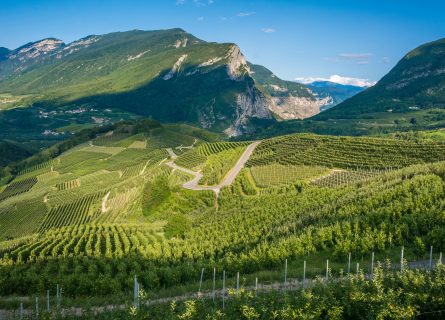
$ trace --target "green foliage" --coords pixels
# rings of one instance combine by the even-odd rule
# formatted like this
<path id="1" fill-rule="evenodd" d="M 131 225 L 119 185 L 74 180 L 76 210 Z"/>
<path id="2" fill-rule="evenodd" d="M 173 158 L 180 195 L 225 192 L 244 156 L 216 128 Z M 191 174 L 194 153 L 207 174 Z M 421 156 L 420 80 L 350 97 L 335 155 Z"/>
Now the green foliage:
<path id="1" fill-rule="evenodd" d="M 168 178 L 164 176 L 160 176 L 149 182 L 145 186 L 143 192 L 143 198 L 142 202 L 144 213 L 148 215 L 157 209 L 162 203 L 168 199 L 171 194 L 171 191 L 169 185 Z"/>
<path id="2" fill-rule="evenodd" d="M 256 148 L 255 152 L 248 162 L 247 166 L 256 166 L 277 163 L 285 165 L 316 165 L 346 169 L 380 169 L 399 168 L 413 164 L 445 160 L 445 144 L 436 142 L 416 142 L 377 138 L 363 137 L 354 138 L 350 137 L 320 136 L 307 134 L 297 134 L 270 139 L 265 141 Z"/>
<path id="3" fill-rule="evenodd" d="M 178 237 L 182 238 L 191 228 L 192 227 L 191 222 L 185 215 L 181 214 L 174 214 L 169 220 L 166 226 L 165 227 L 165 235 L 167 238 Z"/>
<path id="4" fill-rule="evenodd" d="M 208 157 L 203 167 L 202 172 L 203 176 L 199 182 L 202 185 L 215 185 L 219 183 L 229 171 L 236 163 L 242 154 L 245 148 L 243 147 L 236 147 L 238 148 L 225 150 L 218 153 L 212 154 Z"/>
<path id="5" fill-rule="evenodd" d="M 329 169 L 325 167 L 317 166 L 311 166 L 299 165 L 293 166 L 277 164 L 270 164 L 262 166 L 254 166 L 250 168 L 253 177 L 257 185 L 263 187 L 272 186 L 270 185 L 289 184 L 295 183 L 298 181 L 312 179 L 316 178 L 321 175 L 329 173 Z"/>
<path id="6" fill-rule="evenodd" d="M 222 188 L 217 198 L 213 191 L 196 191 L 184 189 L 181 185 L 191 177 L 162 164 L 167 155 L 165 149 L 149 148 L 130 148 L 129 140 L 140 141 L 141 133 L 130 135 L 132 125 L 128 124 L 122 127 L 120 139 L 104 141 L 104 146 L 87 143 L 66 152 L 49 162 L 29 169 L 15 179 L 17 183 L 33 179 L 33 184 L 24 191 L 0 201 L 0 253 L 0 294 L 37 294 L 59 282 L 68 296 L 124 294 L 131 290 L 130 275 L 137 274 L 147 291 L 195 285 L 201 268 L 223 270 L 232 275 L 239 271 L 247 276 L 281 270 L 285 258 L 296 263 L 308 257 L 344 261 L 349 251 L 358 262 L 372 252 L 383 259 L 401 245 L 418 255 L 431 245 L 439 252 L 444 249 L 445 167 L 442 143 L 396 139 L 320 137 L 312 135 L 294 135 L 262 141 L 232 185 Z M 244 149 L 244 144 L 222 142 L 197 144 L 188 153 L 202 154 L 206 160 L 202 172 L 211 172 L 218 180 L 231 169 Z M 313 179 L 329 166 L 339 166 L 351 176 L 344 176 L 346 183 L 332 183 L 330 188 L 321 188 Z M 165 134 L 165 144 L 174 148 L 196 140 L 191 136 L 181 137 L 156 128 L 146 138 Z M 278 167 L 284 171 L 263 185 L 259 185 L 255 171 L 258 167 L 270 176 L 271 168 Z M 355 169 L 358 163 L 374 174 L 360 176 Z M 3 187 L 3 192 L 19 186 L 13 183 Z M 310 276 L 321 273 L 319 266 Z M 340 311 L 334 308 L 328 314 L 333 315 Z"/>

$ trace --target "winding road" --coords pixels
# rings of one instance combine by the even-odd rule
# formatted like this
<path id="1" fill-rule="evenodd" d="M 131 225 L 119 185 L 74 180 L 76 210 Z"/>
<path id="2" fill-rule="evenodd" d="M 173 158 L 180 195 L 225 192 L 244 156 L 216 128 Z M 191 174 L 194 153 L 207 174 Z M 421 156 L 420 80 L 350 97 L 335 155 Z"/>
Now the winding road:
<path id="1" fill-rule="evenodd" d="M 192 190 L 211 190 L 215 192 L 218 197 L 222 187 L 228 186 L 233 183 L 233 182 L 241 170 L 244 168 L 245 164 L 249 159 L 260 142 L 261 141 L 255 141 L 248 146 L 243 153 L 233 168 L 228 172 L 224 178 L 219 184 L 211 186 L 200 186 L 199 182 L 203 176 L 201 172 L 197 172 L 181 167 L 174 163 L 174 159 L 178 158 L 171 148 L 166 149 L 172 159 L 172 160 L 165 164 L 169 166 L 174 169 L 182 171 L 193 176 L 193 179 L 183 184 L 184 188 Z"/>

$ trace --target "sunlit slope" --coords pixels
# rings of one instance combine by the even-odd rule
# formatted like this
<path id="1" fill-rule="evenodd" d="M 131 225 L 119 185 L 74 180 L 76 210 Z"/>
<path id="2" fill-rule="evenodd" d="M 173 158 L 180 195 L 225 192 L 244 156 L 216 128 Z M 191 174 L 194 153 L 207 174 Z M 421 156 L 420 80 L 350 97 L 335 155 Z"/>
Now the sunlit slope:
<path id="1" fill-rule="evenodd" d="M 438 251 L 443 245 L 441 238 L 445 225 L 442 215 L 445 185 L 444 144 L 437 142 L 410 142 L 393 139 L 360 138 L 307 135 L 290 135 L 262 141 L 234 182 L 220 191 L 219 196 L 211 190 L 201 191 L 189 190 L 181 186 L 193 177 L 186 171 L 202 172 L 206 178 L 198 183 L 205 185 L 216 185 L 229 172 L 247 143 L 214 141 L 204 133 L 190 127 L 165 126 L 134 134 L 129 124 L 125 129 L 111 131 L 71 149 L 50 161 L 26 169 L 2 190 L 0 205 L 0 251 L 2 267 L 2 294 L 33 293 L 41 283 L 61 284 L 71 296 L 83 295 L 67 282 L 81 278 L 86 282 L 83 291 L 93 295 L 106 295 L 131 290 L 127 270 L 138 272 L 138 278 L 148 291 L 195 281 L 202 267 L 244 273 L 268 270 L 282 264 L 285 259 L 297 259 L 312 254 L 344 257 L 351 251 L 355 259 L 373 250 L 384 256 L 396 246 L 405 245 L 408 251 L 415 247 L 414 243 L 432 244 Z M 27 285 L 19 290 L 10 285 L 17 270 L 21 270 L 21 281 Z M 35 264 L 43 268 L 36 283 L 33 277 Z M 168 167 L 167 162 L 174 162 L 178 168 Z M 102 273 L 101 279 L 97 279 L 97 269 Z M 68 268 L 58 268 L 61 263 Z"/>

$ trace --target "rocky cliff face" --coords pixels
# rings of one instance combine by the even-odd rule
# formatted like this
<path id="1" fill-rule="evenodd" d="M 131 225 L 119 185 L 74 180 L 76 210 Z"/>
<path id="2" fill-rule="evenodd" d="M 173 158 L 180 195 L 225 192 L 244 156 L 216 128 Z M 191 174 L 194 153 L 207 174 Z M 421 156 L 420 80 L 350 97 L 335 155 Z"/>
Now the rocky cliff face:
<path id="1" fill-rule="evenodd" d="M 250 122 L 250 118 L 267 119 L 272 119 L 272 115 L 270 111 L 270 107 L 271 101 L 259 90 L 253 86 L 249 86 L 245 93 L 241 93 L 237 95 L 235 107 L 235 119 L 232 125 L 224 131 L 230 137 L 242 135 L 247 133 L 251 133 L 254 129 Z"/>
<path id="2" fill-rule="evenodd" d="M 287 97 L 272 97 L 272 103 L 270 106 L 270 110 L 282 119 L 286 120 L 297 119 L 303 119 L 311 117 L 319 113 L 322 107 L 330 102 L 331 98 L 329 97 L 324 98 L 315 100 L 303 97 L 297 97 L 289 96 Z"/>
<path id="3" fill-rule="evenodd" d="M 226 56 L 227 62 L 227 72 L 231 80 L 238 80 L 242 79 L 245 75 L 250 73 L 250 69 L 244 56 L 237 45 L 231 45 Z"/>
<path id="4" fill-rule="evenodd" d="M 265 67 L 258 65 L 250 64 L 250 73 L 257 83 L 261 85 L 262 89 L 267 96 L 269 109 L 276 117 L 282 120 L 303 119 L 314 116 L 319 113 L 324 106 L 332 103 L 332 97 L 328 96 L 320 96 L 316 94 L 306 86 L 302 84 L 294 82 L 282 80 Z"/>

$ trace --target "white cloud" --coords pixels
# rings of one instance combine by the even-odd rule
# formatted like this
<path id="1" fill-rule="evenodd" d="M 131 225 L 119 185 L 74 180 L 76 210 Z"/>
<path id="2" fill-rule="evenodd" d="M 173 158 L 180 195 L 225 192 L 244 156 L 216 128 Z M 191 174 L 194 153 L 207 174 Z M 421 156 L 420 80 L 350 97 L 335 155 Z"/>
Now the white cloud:
<path id="1" fill-rule="evenodd" d="M 369 53 L 342 53 L 338 55 L 341 58 L 348 60 L 362 60 L 370 58 L 373 55 Z"/>
<path id="2" fill-rule="evenodd" d="M 205 18 L 202 16 L 201 16 L 196 19 L 199 21 L 203 21 Z"/>
<path id="3" fill-rule="evenodd" d="M 386 64 L 390 63 L 390 58 L 388 57 L 383 57 L 382 59 L 382 63 Z"/>
<path id="4" fill-rule="evenodd" d="M 185 4 L 185 0 L 176 0 L 176 5 L 181 5 Z"/>
<path id="5" fill-rule="evenodd" d="M 368 79 L 357 78 L 349 77 L 345 77 L 338 75 L 332 75 L 328 78 L 318 77 L 307 77 L 309 78 L 299 77 L 295 78 L 295 81 L 305 84 L 308 84 L 317 81 L 328 81 L 344 85 L 350 85 L 362 87 L 369 87 L 375 85 L 376 81 L 371 81 Z"/>
<path id="6" fill-rule="evenodd" d="M 360 65 L 367 64 L 369 63 L 371 58 L 374 55 L 371 53 L 341 53 L 334 57 L 325 57 L 324 60 L 330 61 L 334 62 L 347 61 Z"/>
<path id="7" fill-rule="evenodd" d="M 260 29 L 265 33 L 273 33 L 277 31 L 273 28 L 262 28 L 264 29 Z"/>
<path id="8" fill-rule="evenodd" d="M 194 2 L 196 6 L 200 7 L 208 5 L 212 5 L 214 2 L 214 0 L 206 0 L 208 1 L 202 0 L 193 0 L 193 2 Z"/>
<path id="9" fill-rule="evenodd" d="M 235 16 L 240 17 L 247 17 L 255 14 L 255 12 L 240 12 Z"/>

